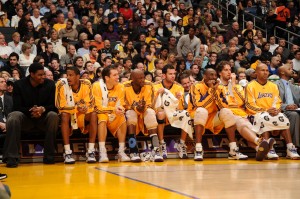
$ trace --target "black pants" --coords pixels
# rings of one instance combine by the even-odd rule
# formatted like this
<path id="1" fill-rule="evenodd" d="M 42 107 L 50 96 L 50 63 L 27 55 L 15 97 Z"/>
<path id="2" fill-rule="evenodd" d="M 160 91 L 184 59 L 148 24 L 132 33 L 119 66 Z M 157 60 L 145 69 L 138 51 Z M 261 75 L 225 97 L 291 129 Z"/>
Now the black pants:
<path id="1" fill-rule="evenodd" d="M 5 160 L 8 158 L 14 158 L 19 159 L 19 150 L 21 135 L 21 131 L 27 132 L 34 129 L 37 129 L 45 133 L 44 150 L 44 157 L 50 157 L 54 155 L 55 151 L 55 143 L 56 135 L 58 128 L 58 123 L 59 121 L 57 113 L 53 112 L 48 112 L 47 114 L 43 114 L 40 118 L 36 119 L 32 119 L 21 112 L 16 111 L 9 114 L 7 120 L 6 127 L 7 133 L 3 151 L 3 159 Z"/>

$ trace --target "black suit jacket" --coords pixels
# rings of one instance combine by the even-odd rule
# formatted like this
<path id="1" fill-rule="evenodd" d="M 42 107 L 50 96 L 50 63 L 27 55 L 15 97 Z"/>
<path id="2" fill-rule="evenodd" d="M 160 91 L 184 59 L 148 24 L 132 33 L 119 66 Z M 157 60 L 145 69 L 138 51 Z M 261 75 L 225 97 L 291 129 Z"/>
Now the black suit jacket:
<path id="1" fill-rule="evenodd" d="M 4 114 L 6 118 L 9 116 L 7 115 L 13 111 L 13 100 L 12 96 L 9 95 L 5 93 L 4 96 L 4 101 L 3 99 L 4 103 Z"/>
<path id="2" fill-rule="evenodd" d="M 13 106 L 14 111 L 19 111 L 23 113 L 29 117 L 31 117 L 30 108 L 31 108 L 35 105 L 39 106 L 43 106 L 46 109 L 44 114 L 49 112 L 50 111 L 57 111 L 57 110 L 54 103 L 55 103 L 55 85 L 54 81 L 46 79 L 45 78 L 44 83 L 36 87 L 33 87 L 30 82 L 30 76 L 27 77 L 22 79 L 15 82 L 14 86 L 13 95 Z"/>

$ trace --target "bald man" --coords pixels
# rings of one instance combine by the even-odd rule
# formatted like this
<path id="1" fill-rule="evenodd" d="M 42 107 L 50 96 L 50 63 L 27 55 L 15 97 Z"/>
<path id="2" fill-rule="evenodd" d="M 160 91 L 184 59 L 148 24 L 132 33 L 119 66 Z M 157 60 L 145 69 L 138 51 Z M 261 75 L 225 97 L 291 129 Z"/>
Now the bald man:
<path id="1" fill-rule="evenodd" d="M 203 159 L 202 134 L 203 135 L 206 129 L 210 130 L 213 134 L 219 134 L 224 127 L 229 140 L 229 147 L 230 149 L 228 159 L 244 160 L 249 157 L 239 152 L 239 150 L 236 144 L 235 134 L 236 124 L 233 118 L 235 117 L 230 109 L 226 108 L 223 108 L 219 111 L 215 101 L 215 97 L 216 91 L 219 85 L 219 81 L 217 79 L 217 74 L 214 69 L 208 68 L 204 74 L 203 81 L 195 83 L 191 88 L 190 93 L 190 101 L 188 107 L 189 112 L 191 116 L 194 120 L 194 124 L 196 140 L 195 154 L 194 159 L 196 161 L 202 161 Z"/>
<path id="2" fill-rule="evenodd" d="M 281 78 L 276 83 L 278 87 L 281 99 L 282 99 L 281 109 L 288 118 L 289 119 L 291 124 L 290 126 L 290 130 L 292 138 L 294 144 L 299 147 L 300 145 L 300 127 L 299 129 L 300 124 L 299 119 L 300 119 L 299 114 L 300 113 L 296 111 L 300 106 L 300 90 L 299 86 L 291 84 L 289 81 L 293 76 L 293 69 L 291 65 L 287 64 L 278 68 L 278 74 Z"/>
<path id="3" fill-rule="evenodd" d="M 262 135 L 269 142 L 269 146 L 270 150 L 266 157 L 269 159 L 279 159 L 279 157 L 276 153 L 273 147 L 276 141 L 272 138 L 270 138 L 270 134 L 275 135 L 273 136 L 280 134 L 284 139 L 287 145 L 287 158 L 292 159 L 300 159 L 300 157 L 292 141 L 289 128 L 290 122 L 286 116 L 280 112 L 281 104 L 281 99 L 279 93 L 278 87 L 273 83 L 268 80 L 269 73 L 268 66 L 260 62 L 256 68 L 256 72 L 257 78 L 249 83 L 246 88 L 245 99 L 245 103 L 248 114 L 253 116 L 253 130 Z"/>
<path id="4" fill-rule="evenodd" d="M 128 144 L 129 142 L 130 157 L 132 162 L 139 162 L 142 160 L 140 159 L 137 144 L 136 137 L 141 131 L 144 135 L 148 135 L 151 139 L 152 148 L 152 152 L 150 154 L 150 158 L 157 162 L 163 162 L 163 158 L 160 153 L 159 146 L 159 142 L 157 134 L 157 128 L 158 124 L 156 118 L 156 112 L 152 109 L 153 93 L 153 88 L 151 82 L 145 80 L 145 76 L 143 70 L 136 69 L 131 72 L 131 81 L 124 82 L 125 96 L 125 107 L 126 111 L 127 125 L 129 137 Z M 142 156 L 143 161 L 149 160 L 149 156 Z"/>

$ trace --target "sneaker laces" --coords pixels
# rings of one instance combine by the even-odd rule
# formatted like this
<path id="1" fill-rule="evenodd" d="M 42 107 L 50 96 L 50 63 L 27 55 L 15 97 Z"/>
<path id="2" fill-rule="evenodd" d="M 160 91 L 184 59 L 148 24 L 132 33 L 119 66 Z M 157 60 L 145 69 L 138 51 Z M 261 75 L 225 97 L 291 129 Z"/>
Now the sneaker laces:
<path id="1" fill-rule="evenodd" d="M 274 149 L 270 149 L 268 153 L 272 154 L 276 154 L 275 150 Z"/>
<path id="2" fill-rule="evenodd" d="M 297 148 L 294 146 L 292 146 L 292 147 L 288 149 L 291 153 L 297 154 Z"/>
<path id="3" fill-rule="evenodd" d="M 72 153 L 70 154 L 65 154 L 65 158 L 68 159 L 72 159 L 73 158 L 73 154 Z"/>
<path id="4" fill-rule="evenodd" d="M 180 148 L 182 153 L 186 154 L 187 152 L 187 146 L 185 144 L 181 144 Z"/>
<path id="5" fill-rule="evenodd" d="M 88 158 L 95 158 L 95 153 L 93 152 L 89 153 L 88 154 Z"/>

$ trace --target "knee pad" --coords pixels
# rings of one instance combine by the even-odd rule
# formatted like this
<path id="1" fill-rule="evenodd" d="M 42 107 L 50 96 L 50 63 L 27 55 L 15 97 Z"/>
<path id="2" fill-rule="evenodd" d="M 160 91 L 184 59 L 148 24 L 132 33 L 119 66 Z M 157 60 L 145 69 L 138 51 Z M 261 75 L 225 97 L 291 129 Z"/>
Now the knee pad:
<path id="1" fill-rule="evenodd" d="M 144 123 L 146 127 L 148 130 L 157 128 L 158 123 L 156 119 L 155 111 L 152 109 L 148 108 L 148 110 L 147 108 L 144 114 Z"/>
<path id="2" fill-rule="evenodd" d="M 130 110 L 126 111 L 127 126 L 128 125 L 136 125 L 137 123 L 137 113 L 133 110 Z"/>
<path id="3" fill-rule="evenodd" d="M 205 126 L 208 118 L 208 113 L 207 109 L 199 107 L 199 108 L 196 109 L 194 116 L 194 125 L 200 125 Z"/>
<path id="4" fill-rule="evenodd" d="M 227 108 L 222 108 L 219 113 L 219 117 L 220 121 L 224 123 L 225 127 L 226 128 L 230 127 L 234 125 L 235 125 L 235 119 L 234 119 L 235 117 L 231 110 Z"/>
<path id="5" fill-rule="evenodd" d="M 242 132 L 244 128 L 249 128 L 252 132 L 251 126 L 252 126 L 251 124 L 247 119 L 243 118 L 238 118 L 237 117 L 236 122 L 237 131 L 241 133 L 241 130 Z M 255 134 L 254 130 L 253 133 Z"/>

